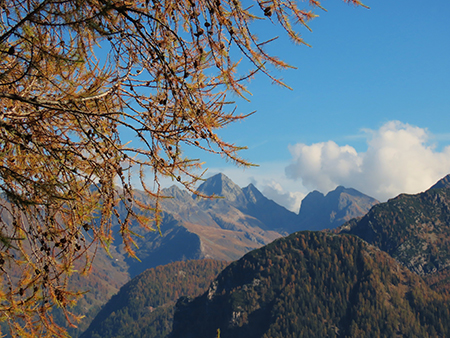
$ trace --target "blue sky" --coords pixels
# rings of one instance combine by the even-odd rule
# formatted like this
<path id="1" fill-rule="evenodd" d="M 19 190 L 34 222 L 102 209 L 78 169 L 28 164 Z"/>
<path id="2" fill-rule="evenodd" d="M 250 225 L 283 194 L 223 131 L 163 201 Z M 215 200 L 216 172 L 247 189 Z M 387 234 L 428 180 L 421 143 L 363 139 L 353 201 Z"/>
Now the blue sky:
<path id="1" fill-rule="evenodd" d="M 319 16 L 310 23 L 313 33 L 301 28 L 302 36 L 312 47 L 294 45 L 278 31 L 270 26 L 257 24 L 255 28 L 262 39 L 280 34 L 280 38 L 267 49 L 298 69 L 273 73 L 285 81 L 293 90 L 274 85 L 265 76 L 257 76 L 247 87 L 252 92 L 251 103 L 238 100 L 238 110 L 243 113 L 258 111 L 246 120 L 229 126 L 219 133 L 226 140 L 249 147 L 240 154 L 260 167 L 246 169 L 238 168 L 216 156 L 203 156 L 209 169 L 207 176 L 223 172 L 239 185 L 245 186 L 252 182 L 267 196 L 293 210 L 298 210 L 301 200 L 309 191 L 316 190 L 326 193 L 339 185 L 352 187 L 381 200 L 386 200 L 402 192 L 415 193 L 425 190 L 450 170 L 450 99 L 450 0 L 368 0 L 364 2 L 371 9 L 356 8 L 338 0 L 327 0 L 322 2 L 327 11 L 315 10 Z"/>

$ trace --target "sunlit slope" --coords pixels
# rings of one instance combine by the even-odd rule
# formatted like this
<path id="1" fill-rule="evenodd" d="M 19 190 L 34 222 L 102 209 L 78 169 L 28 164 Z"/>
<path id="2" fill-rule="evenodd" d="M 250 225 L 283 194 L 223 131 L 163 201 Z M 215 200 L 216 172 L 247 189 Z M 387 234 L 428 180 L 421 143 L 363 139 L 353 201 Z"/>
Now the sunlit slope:
<path id="1" fill-rule="evenodd" d="M 218 277 L 207 292 L 193 300 L 184 297 L 178 301 L 172 338 L 193 338 L 214 337 L 219 328 L 221 338 L 318 337 L 441 337 L 450 335 L 450 316 L 447 299 L 429 288 L 421 278 L 400 265 L 386 253 L 379 250 L 354 236 L 329 234 L 317 232 L 300 232 L 278 240 L 260 249 L 251 252 L 225 269 Z"/>

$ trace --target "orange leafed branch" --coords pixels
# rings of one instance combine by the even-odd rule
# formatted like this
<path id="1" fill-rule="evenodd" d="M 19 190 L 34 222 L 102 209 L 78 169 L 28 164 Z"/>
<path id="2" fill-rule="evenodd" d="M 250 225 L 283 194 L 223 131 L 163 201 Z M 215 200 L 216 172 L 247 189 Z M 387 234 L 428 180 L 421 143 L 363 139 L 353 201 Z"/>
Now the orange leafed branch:
<path id="1" fill-rule="evenodd" d="M 201 178 L 202 160 L 185 158 L 183 151 L 187 145 L 221 155 L 242 166 L 252 165 L 238 155 L 242 147 L 217 136 L 217 130 L 247 115 L 236 113 L 236 107 L 226 99 L 230 93 L 243 97 L 248 94 L 245 82 L 257 72 L 264 72 L 273 82 L 285 85 L 270 72 L 274 68 L 286 69 L 290 66 L 265 50 L 266 43 L 260 43 L 252 29 L 252 21 L 264 19 L 268 25 L 280 25 L 295 43 L 305 44 L 294 24 L 309 29 L 308 22 L 316 16 L 309 8 L 300 8 L 305 2 L 270 0 L 257 0 L 257 5 L 249 7 L 241 0 L 184 0 L 178 1 L 138 0 L 134 1 L 114 0 L 2 0 L 0 4 L 0 216 L 0 319 L 9 323 L 14 336 L 64 336 L 64 331 L 56 327 L 49 312 L 53 306 L 61 307 L 69 319 L 68 305 L 75 301 L 78 295 L 70 290 L 67 278 L 84 262 L 79 271 L 88 271 L 98 245 L 107 249 L 113 240 L 113 228 L 118 226 L 128 253 L 133 256 L 134 234 L 131 224 L 136 222 L 150 231 L 158 228 L 159 180 L 170 177 L 193 192 L 197 181 Z M 146 205 L 135 198 L 136 187 L 154 198 L 153 205 Z M 309 7 L 323 9 L 319 0 L 309 0 Z M 365 6 L 358 1 L 344 0 L 355 5 Z M 151 177 L 152 185 L 145 180 L 146 174 Z"/>

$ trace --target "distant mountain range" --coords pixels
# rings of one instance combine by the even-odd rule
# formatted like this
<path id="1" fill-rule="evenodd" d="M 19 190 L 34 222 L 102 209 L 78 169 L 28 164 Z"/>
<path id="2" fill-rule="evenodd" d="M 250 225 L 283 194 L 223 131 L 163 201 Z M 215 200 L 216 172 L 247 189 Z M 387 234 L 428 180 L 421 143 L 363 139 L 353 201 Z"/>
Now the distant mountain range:
<path id="1" fill-rule="evenodd" d="M 183 298 L 178 301 L 171 338 L 213 337 L 218 328 L 222 337 L 245 338 L 275 337 L 446 337 L 450 336 L 450 242 L 450 176 L 446 176 L 427 191 L 416 195 L 403 194 L 385 203 L 375 205 L 364 217 L 350 220 L 334 233 L 300 232 L 274 242 L 245 256 L 225 269 L 211 285 L 210 289 L 195 299 Z M 357 235 L 350 238 L 347 234 Z"/>
<path id="2" fill-rule="evenodd" d="M 116 240 L 110 249 L 111 258 L 101 252 L 93 267 L 93 273 L 86 279 L 86 289 L 93 289 L 80 303 L 79 312 L 85 315 L 87 310 L 90 318 L 99 310 L 100 306 L 128 280 L 138 275 L 147 269 L 179 261 L 194 260 L 206 258 L 227 261 L 233 261 L 240 258 L 246 253 L 270 243 L 274 240 L 299 230 L 331 229 L 343 223 L 350 216 L 363 216 L 369 209 L 377 201 L 352 189 L 340 187 L 324 196 L 318 192 L 313 192 L 306 197 L 298 215 L 290 211 L 267 198 L 252 184 L 244 188 L 240 188 L 225 175 L 219 174 L 209 178 L 198 188 L 198 192 L 212 197 L 208 199 L 200 198 L 174 186 L 162 190 L 162 194 L 170 198 L 162 199 L 160 205 L 162 210 L 161 235 L 157 232 L 149 232 L 134 225 L 132 230 L 142 237 L 136 239 L 138 247 L 136 253 L 140 261 L 124 255 L 117 225 L 113 230 L 117 235 Z M 86 328 L 86 324 L 81 324 L 79 330 L 70 330 L 74 338 Z M 114 278 L 114 282 L 110 283 L 102 277 L 108 271 Z M 76 277 L 77 289 L 83 289 L 83 279 Z M 136 192 L 138 198 L 145 201 L 146 197 L 141 192 Z M 99 285 L 101 292 L 96 291 L 94 285 Z"/>
<path id="3" fill-rule="evenodd" d="M 450 176 L 447 176 L 427 191 L 416 195 L 401 195 L 385 203 L 375 204 L 365 216 L 353 219 L 333 231 L 321 232 L 304 231 L 282 238 L 249 253 L 226 268 L 202 295 L 192 299 L 193 294 L 185 293 L 177 302 L 172 332 L 169 336 L 167 329 L 148 337 L 192 338 L 216 337 L 219 328 L 221 338 L 314 337 L 450 337 L 450 245 Z M 337 188 L 335 194 L 343 198 L 341 210 L 345 210 L 345 195 L 338 192 L 347 189 Z M 243 206 L 248 198 L 245 194 L 234 194 Z M 309 201 L 326 199 L 330 193 L 325 196 L 314 193 Z M 145 278 L 139 277 L 140 289 L 150 287 Z M 92 325 L 109 329 L 106 324 L 97 318 Z M 105 334 L 100 329 L 95 337 L 122 337 Z M 214 214 L 219 207 L 211 205 L 204 209 Z M 126 337 L 144 337 L 141 330 Z M 107 308 L 121 307 L 112 299 Z M 128 323 L 120 316 L 113 321 Z M 347 211 L 343 211 L 337 218 L 344 218 Z M 312 214 L 321 208 L 310 208 Z M 167 292 L 173 289 L 168 283 Z M 165 316 L 165 323 L 171 319 Z"/>
<path id="4" fill-rule="evenodd" d="M 220 259 L 232 261 L 239 258 L 248 251 L 258 248 L 271 242 L 275 239 L 299 230 L 310 230 L 333 229 L 353 217 L 361 217 L 378 201 L 355 190 L 340 187 L 324 196 L 316 191 L 306 196 L 298 215 L 290 211 L 267 198 L 252 184 L 244 188 L 238 186 L 223 174 L 218 174 L 207 179 L 198 189 L 198 193 L 213 197 L 208 199 L 192 196 L 175 186 L 163 190 L 163 195 L 173 197 L 162 200 L 161 205 L 162 210 L 176 221 L 176 225 L 182 227 L 192 238 L 196 238 L 194 245 L 197 249 L 187 248 L 184 253 L 185 258 L 205 258 Z M 161 230 L 168 229 L 164 223 Z M 179 245 L 174 252 L 180 251 Z M 180 260 L 177 256 L 173 261 Z"/>

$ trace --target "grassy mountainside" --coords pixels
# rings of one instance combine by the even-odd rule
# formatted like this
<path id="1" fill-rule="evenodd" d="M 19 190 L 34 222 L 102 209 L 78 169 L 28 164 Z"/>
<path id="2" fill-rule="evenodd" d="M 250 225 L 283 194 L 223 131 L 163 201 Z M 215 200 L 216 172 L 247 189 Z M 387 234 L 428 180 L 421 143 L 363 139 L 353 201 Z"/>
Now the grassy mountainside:
<path id="1" fill-rule="evenodd" d="M 225 262 L 212 260 L 198 260 L 194 261 L 177 262 L 147 270 L 123 286 L 118 294 L 112 297 L 95 318 L 87 330 L 83 333 L 82 338 L 136 338 L 140 337 L 151 338 L 164 338 L 171 332 L 174 307 L 177 299 L 181 296 L 195 296 L 203 293 L 220 271 L 229 264 Z"/>
<path id="2" fill-rule="evenodd" d="M 222 338 L 330 337 L 441 337 L 450 336 L 450 315 L 447 298 L 430 289 L 422 279 L 397 263 L 393 258 L 356 237 L 315 232 L 301 232 L 276 241 L 260 249 L 253 251 L 229 266 L 220 274 L 206 293 L 193 300 L 183 298 L 178 301 L 174 321 L 174 330 L 170 338 L 211 338 L 220 329 Z"/>

